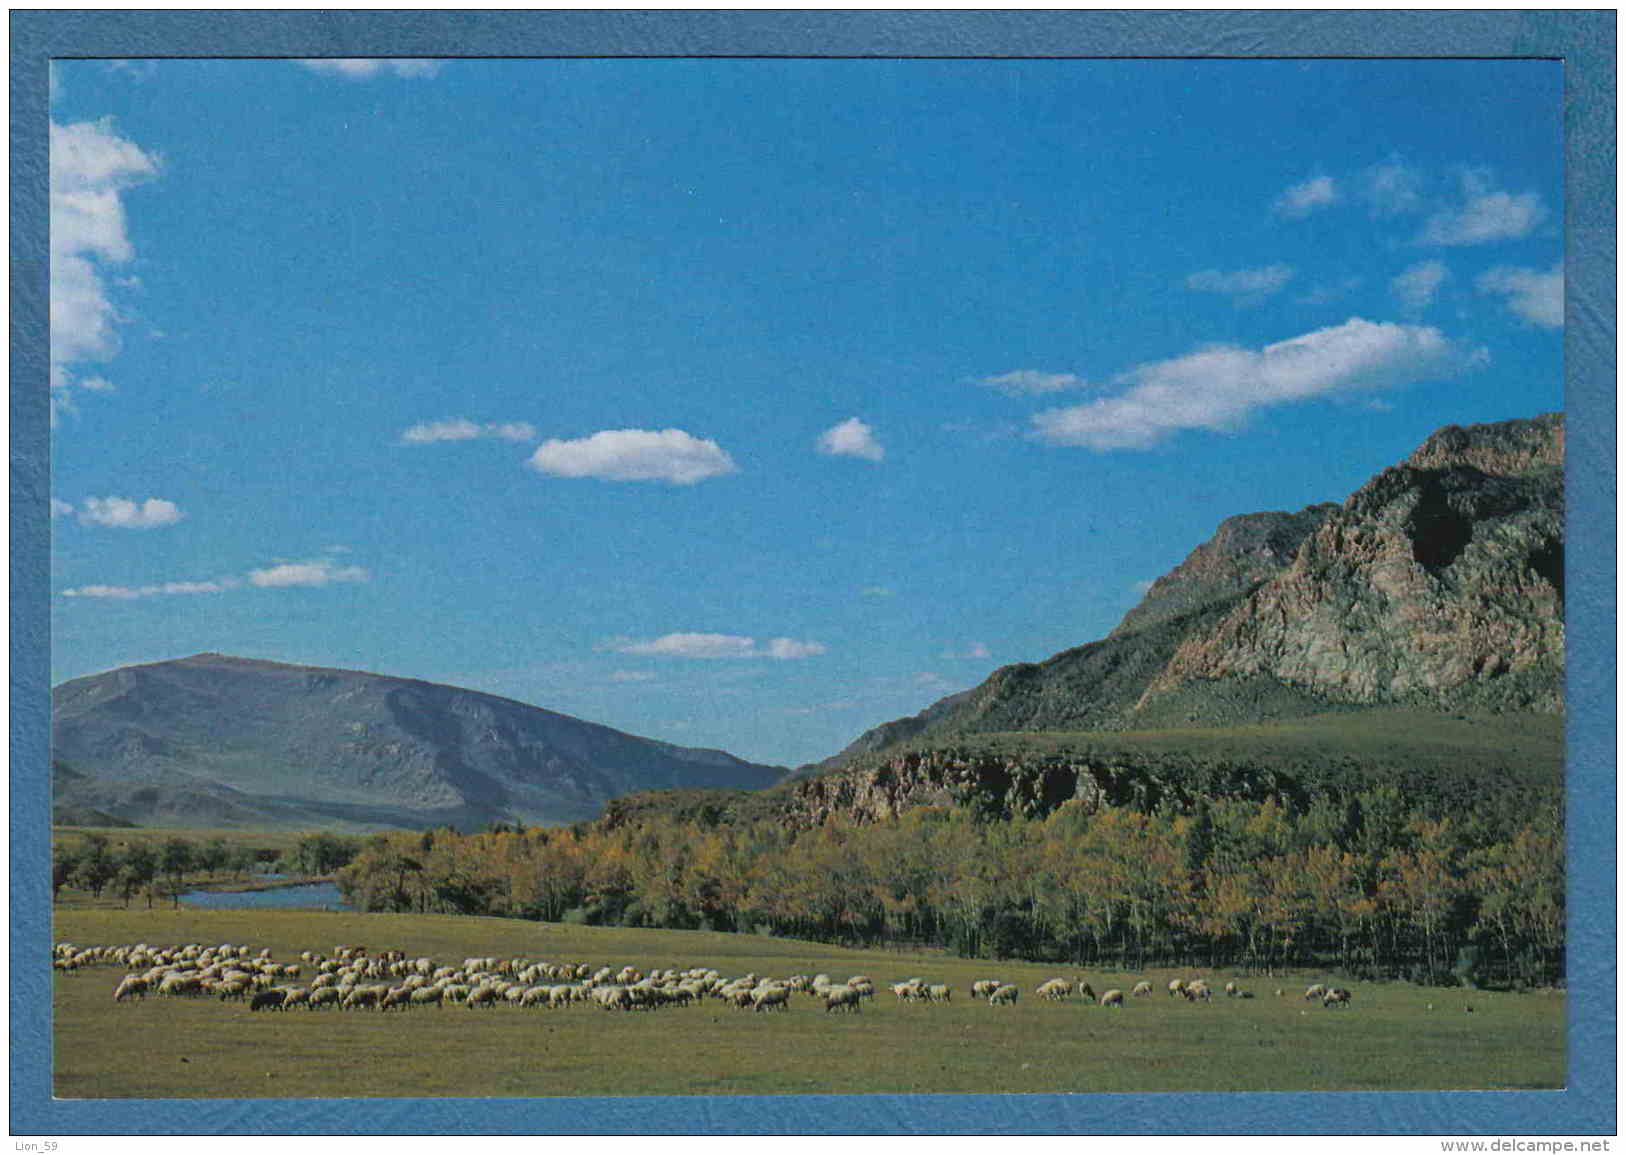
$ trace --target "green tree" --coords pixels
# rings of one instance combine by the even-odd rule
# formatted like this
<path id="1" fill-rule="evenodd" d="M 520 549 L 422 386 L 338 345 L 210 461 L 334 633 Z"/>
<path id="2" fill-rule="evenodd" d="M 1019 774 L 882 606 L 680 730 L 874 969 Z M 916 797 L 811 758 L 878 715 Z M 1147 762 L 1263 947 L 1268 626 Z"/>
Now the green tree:
<path id="1" fill-rule="evenodd" d="M 196 849 L 192 843 L 180 837 L 173 837 L 165 841 L 159 853 L 159 870 L 169 881 L 169 889 L 175 908 L 178 909 L 179 894 L 184 891 L 184 876 L 196 866 Z"/>

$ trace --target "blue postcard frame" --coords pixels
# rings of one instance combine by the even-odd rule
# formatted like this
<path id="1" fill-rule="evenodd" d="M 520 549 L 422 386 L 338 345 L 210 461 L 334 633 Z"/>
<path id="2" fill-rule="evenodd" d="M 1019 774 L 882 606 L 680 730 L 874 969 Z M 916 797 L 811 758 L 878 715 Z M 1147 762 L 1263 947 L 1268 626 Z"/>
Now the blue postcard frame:
<path id="1" fill-rule="evenodd" d="M 1612 1134 L 1616 1131 L 1615 706 L 1616 33 L 1614 11 L 1272 11 L 1268 12 L 730 11 L 529 12 L 17 11 L 11 12 L 11 528 L 11 1130 L 13 1134 L 979 1134 Z M 200 56 L 877 57 L 1292 57 L 1543 58 L 1564 60 L 1566 153 L 1566 396 L 1568 463 L 1569 1086 L 1554 1092 L 1134 1095 L 706 1097 L 539 1100 L 58 1101 L 51 1098 L 50 970 L 42 964 L 50 937 L 49 845 L 49 501 L 47 157 L 48 69 L 51 58 Z"/>

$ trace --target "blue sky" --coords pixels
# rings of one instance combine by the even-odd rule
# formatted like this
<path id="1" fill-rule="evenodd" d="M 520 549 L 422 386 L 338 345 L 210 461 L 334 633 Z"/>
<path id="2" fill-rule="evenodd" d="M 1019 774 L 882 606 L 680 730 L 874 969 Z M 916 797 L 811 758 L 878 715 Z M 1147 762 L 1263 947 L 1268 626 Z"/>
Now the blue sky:
<path id="1" fill-rule="evenodd" d="M 661 739 L 789 765 L 828 756 L 870 725 L 917 710 L 1012 663 L 1102 637 L 1155 579 L 1233 514 L 1339 499 L 1442 425 L 1508 419 L 1563 407 L 1561 65 L 1535 61 L 575 61 L 57 62 L 52 105 L 53 680 L 206 650 L 425 678 L 493 692 Z"/>

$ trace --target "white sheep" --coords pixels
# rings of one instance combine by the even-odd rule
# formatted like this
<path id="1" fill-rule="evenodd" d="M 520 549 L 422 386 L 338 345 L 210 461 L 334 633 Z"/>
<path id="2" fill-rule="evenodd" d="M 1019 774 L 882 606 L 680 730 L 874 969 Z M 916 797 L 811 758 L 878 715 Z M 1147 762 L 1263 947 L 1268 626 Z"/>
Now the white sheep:
<path id="1" fill-rule="evenodd" d="M 1035 990 L 1035 996 L 1049 1000 L 1056 1001 L 1065 1000 L 1072 992 L 1072 985 L 1070 981 L 1059 977 L 1050 979 L 1038 986 Z"/>
<path id="2" fill-rule="evenodd" d="M 790 991 L 789 986 L 776 985 L 759 989 L 753 1001 L 753 1011 L 758 1012 L 768 1009 L 787 1010 Z"/>
<path id="3" fill-rule="evenodd" d="M 1185 987 L 1184 979 L 1176 978 L 1169 982 L 1167 989 L 1170 998 L 1183 995 Z"/>
<path id="4" fill-rule="evenodd" d="M 1100 998 L 1100 1006 L 1104 1007 L 1111 1006 L 1116 1006 L 1121 1008 L 1124 1004 L 1124 995 L 1121 989 L 1112 989 L 1104 992 Z"/>
<path id="5" fill-rule="evenodd" d="M 1310 1001 L 1315 999 L 1322 998 L 1326 995 L 1328 989 L 1322 984 L 1318 983 L 1310 986 L 1306 989 L 1304 996 L 1305 1001 Z"/>
<path id="6" fill-rule="evenodd" d="M 989 1001 L 990 1005 L 1016 1004 L 1020 992 L 1016 986 L 1007 984 L 999 987 L 989 995 Z"/>
<path id="7" fill-rule="evenodd" d="M 1131 997 L 1149 997 L 1152 993 L 1152 984 L 1148 981 L 1143 981 L 1136 982 L 1131 991 Z"/>
<path id="8" fill-rule="evenodd" d="M 847 1013 L 859 1013 L 861 1009 L 861 994 L 858 988 L 846 984 L 838 986 L 831 986 L 826 989 L 823 997 L 826 1014 L 838 1008 Z"/>

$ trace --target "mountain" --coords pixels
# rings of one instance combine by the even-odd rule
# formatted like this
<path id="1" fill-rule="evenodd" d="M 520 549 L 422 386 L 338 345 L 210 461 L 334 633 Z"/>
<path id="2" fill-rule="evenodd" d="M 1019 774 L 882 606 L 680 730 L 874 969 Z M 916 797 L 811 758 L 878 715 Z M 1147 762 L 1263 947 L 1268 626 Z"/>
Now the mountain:
<path id="1" fill-rule="evenodd" d="M 1404 461 L 1379 473 L 1342 503 L 1234 517 L 1161 579 L 1107 637 L 1036 662 L 1002 667 L 977 687 L 943 699 L 919 714 L 871 729 L 831 760 L 794 772 L 792 781 L 834 770 L 877 754 L 987 733 L 1136 731 L 1249 725 L 1342 712 L 1397 708 L 1438 713 L 1561 713 L 1563 709 L 1564 416 L 1550 413 L 1535 418 L 1439 430 Z"/>
<path id="2" fill-rule="evenodd" d="M 290 665 L 208 653 L 71 680 L 53 689 L 54 804 L 61 813 L 93 812 L 150 825 L 368 828 L 445 825 L 469 828 L 496 821 L 542 824 L 591 819 L 612 798 L 634 791 L 685 786 L 755 788 L 770 784 L 784 769 L 749 763 L 721 751 L 686 748 L 635 736 L 507 699 L 433 683 L 363 672 Z"/>

